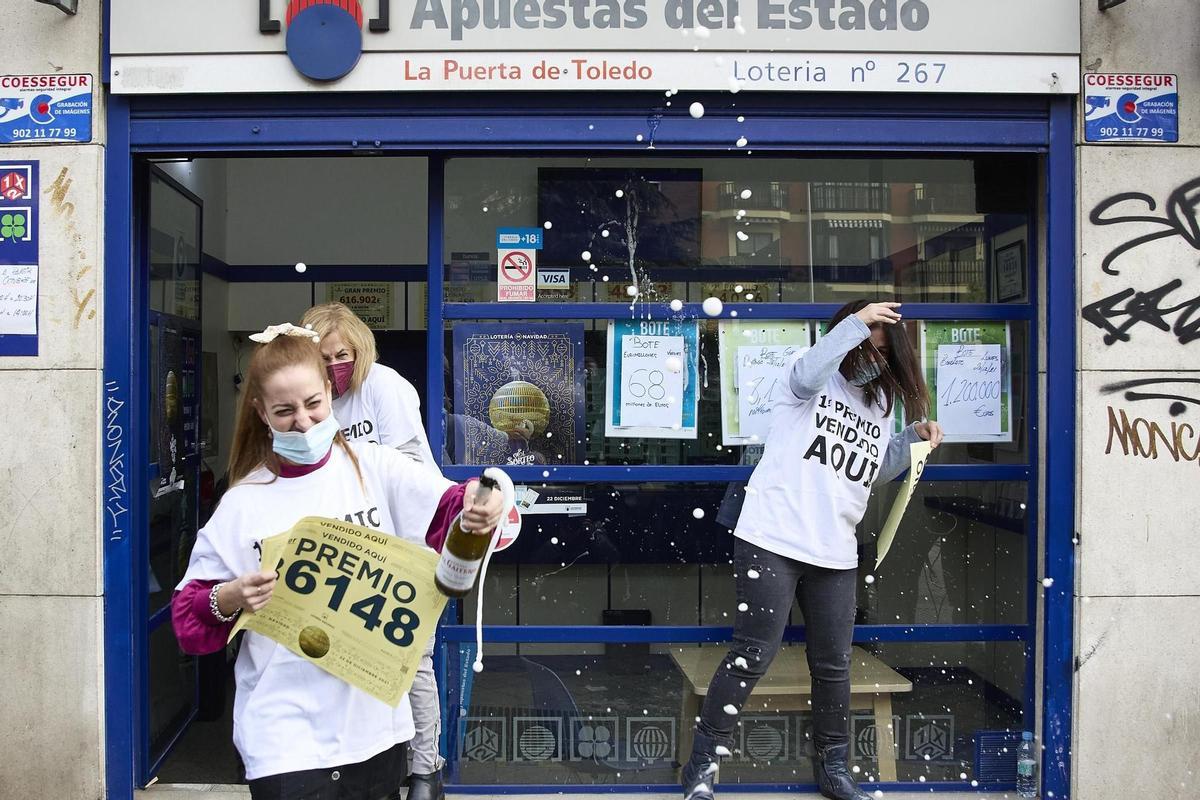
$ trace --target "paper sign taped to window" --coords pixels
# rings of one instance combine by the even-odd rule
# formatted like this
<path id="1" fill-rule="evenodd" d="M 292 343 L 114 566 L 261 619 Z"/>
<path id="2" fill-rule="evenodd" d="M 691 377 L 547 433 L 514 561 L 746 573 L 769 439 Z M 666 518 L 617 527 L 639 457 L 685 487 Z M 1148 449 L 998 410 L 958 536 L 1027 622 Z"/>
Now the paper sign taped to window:
<path id="1" fill-rule="evenodd" d="M 876 571 L 890 549 L 905 511 L 923 471 L 932 449 L 930 442 L 922 441 L 910 445 L 911 465 L 905 480 L 893 505 L 877 541 L 877 556 L 875 567 Z"/>
<path id="2" fill-rule="evenodd" d="M 437 590 L 433 579 L 438 556 L 426 548 L 379 531 L 323 517 L 304 517 L 290 531 L 262 540 L 262 569 L 275 568 L 280 574 L 269 603 L 257 613 L 242 613 L 230 636 L 245 628 L 268 637 L 327 672 L 394 707 L 410 689 L 426 645 L 433 634 L 447 598 Z"/>

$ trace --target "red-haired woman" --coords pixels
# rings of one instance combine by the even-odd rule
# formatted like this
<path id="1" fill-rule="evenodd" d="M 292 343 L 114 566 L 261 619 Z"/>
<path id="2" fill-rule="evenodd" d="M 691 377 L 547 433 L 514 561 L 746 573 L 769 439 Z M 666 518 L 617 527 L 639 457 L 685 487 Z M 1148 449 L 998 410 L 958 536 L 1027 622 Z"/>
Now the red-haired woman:
<path id="1" fill-rule="evenodd" d="M 320 335 L 320 348 L 332 387 L 334 412 L 342 426 L 343 435 L 351 442 L 371 442 L 399 450 L 440 476 L 441 471 L 433 456 L 421 419 L 419 395 L 413 385 L 395 370 L 377 362 L 377 347 L 373 331 L 345 304 L 334 302 L 313 306 L 303 316 L 301 324 Z M 445 800 L 442 772 L 443 763 L 439 750 L 441 725 L 439 693 L 432 661 L 434 641 L 430 638 L 409 694 L 416 733 L 409 745 L 409 788 L 407 800 Z"/>
<path id="2" fill-rule="evenodd" d="M 229 490 L 199 535 L 186 573 L 172 602 L 172 617 L 181 647 L 189 654 L 219 652 L 238 613 L 259 610 L 270 600 L 277 573 L 259 570 L 261 539 L 287 530 L 305 515 L 365 521 L 382 532 L 440 548 L 451 524 L 461 512 L 464 528 L 483 534 L 491 531 L 499 520 L 502 501 L 495 492 L 485 505 L 474 507 L 470 487 L 451 483 L 392 448 L 347 443 L 331 410 L 331 388 L 314 332 L 284 323 L 251 338 L 264 343 L 254 352 L 247 371 L 230 459 Z M 243 759 L 253 799 L 385 800 L 394 796 L 406 772 L 405 746 L 415 729 L 407 695 L 395 709 L 353 687 L 256 632 L 247 632 L 235 667 L 234 742 Z"/>

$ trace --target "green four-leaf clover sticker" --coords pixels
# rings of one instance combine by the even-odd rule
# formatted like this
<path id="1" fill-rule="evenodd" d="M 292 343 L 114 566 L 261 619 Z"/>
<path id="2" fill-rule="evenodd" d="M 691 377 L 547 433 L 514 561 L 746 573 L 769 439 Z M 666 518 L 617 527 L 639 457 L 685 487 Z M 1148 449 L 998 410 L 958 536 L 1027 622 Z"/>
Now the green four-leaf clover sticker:
<path id="1" fill-rule="evenodd" d="M 6 213 L 0 216 L 0 239 L 21 239 L 25 237 L 26 231 L 27 220 L 25 215 L 21 213 Z"/>

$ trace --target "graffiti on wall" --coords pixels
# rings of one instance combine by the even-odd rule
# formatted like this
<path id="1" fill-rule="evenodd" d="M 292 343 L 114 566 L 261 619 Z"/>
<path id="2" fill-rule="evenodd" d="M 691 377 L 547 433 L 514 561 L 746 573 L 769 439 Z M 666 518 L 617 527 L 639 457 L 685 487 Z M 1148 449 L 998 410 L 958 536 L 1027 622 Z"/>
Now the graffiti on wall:
<path id="1" fill-rule="evenodd" d="M 1084 307 L 1082 314 L 1086 321 L 1105 331 L 1103 342 L 1110 346 L 1118 342 L 1131 341 L 1130 331 L 1139 325 L 1148 325 L 1175 336 L 1180 344 L 1188 344 L 1200 337 L 1200 295 L 1173 305 L 1167 304 L 1169 296 L 1183 285 L 1181 279 L 1174 279 L 1156 288 L 1143 292 L 1130 287 Z M 1167 318 L 1176 315 L 1173 322 Z"/>
<path id="2" fill-rule="evenodd" d="M 1163 216 L 1151 216 L 1147 214 L 1126 214 L 1122 216 L 1108 216 L 1110 212 L 1123 205 L 1135 206 L 1144 205 L 1147 212 L 1156 212 L 1158 203 L 1151 195 L 1140 192 L 1126 192 L 1116 194 L 1102 201 L 1093 208 L 1088 220 L 1095 226 L 1122 225 L 1133 223 L 1148 223 L 1164 229 L 1137 236 L 1117 246 L 1106 255 L 1102 263 L 1102 270 L 1109 275 L 1121 274 L 1112 265 L 1124 255 L 1148 243 L 1161 239 L 1179 237 L 1183 239 L 1194 249 L 1200 251 L 1200 177 L 1191 180 L 1174 189 L 1168 196 Z"/>
<path id="3" fill-rule="evenodd" d="M 1116 262 L 1141 247 L 1159 240 L 1180 238 L 1196 251 L 1200 251 L 1200 178 L 1194 178 L 1169 192 L 1162 215 L 1150 215 L 1158 209 L 1157 199 L 1143 192 L 1122 192 L 1104 199 L 1091 210 L 1088 220 L 1095 226 L 1150 224 L 1160 229 L 1132 237 L 1113 247 L 1103 258 L 1100 269 L 1108 275 L 1117 276 L 1123 274 L 1115 267 Z M 1129 286 L 1084 307 L 1082 313 L 1084 320 L 1104 331 L 1103 341 L 1107 346 L 1131 341 L 1131 332 L 1139 326 L 1148 326 L 1173 335 L 1179 344 L 1186 345 L 1200 338 L 1200 296 L 1188 298 L 1175 294 L 1184 284 L 1177 278 L 1150 289 Z"/>
<path id="4" fill-rule="evenodd" d="M 1124 401 L 1125 406 L 1107 404 L 1107 433 L 1104 454 L 1151 461 L 1200 462 L 1200 431 L 1180 417 L 1200 406 L 1200 378 L 1180 373 L 1146 376 L 1101 385 L 1100 394 Z M 1195 253 L 1200 252 L 1200 178 L 1193 178 L 1168 193 L 1160 213 L 1157 198 L 1143 192 L 1122 192 L 1104 199 L 1090 211 L 1089 222 L 1096 226 L 1134 226 L 1137 234 L 1125 239 L 1105 253 L 1100 268 L 1108 277 L 1137 272 L 1132 254 L 1155 241 L 1180 239 L 1190 248 L 1185 265 L 1196 270 Z M 1192 292 L 1184 289 L 1184 277 L 1173 277 L 1155 288 L 1142 288 L 1134 277 L 1128 286 L 1083 307 L 1082 319 L 1104 332 L 1102 339 L 1106 347 L 1131 341 L 1135 332 L 1156 330 L 1171 336 L 1178 345 L 1187 345 L 1200 338 L 1200 295 L 1188 297 Z"/>
<path id="5" fill-rule="evenodd" d="M 108 381 L 105 386 L 104 411 L 104 442 L 107 476 L 105 481 L 104 506 L 110 521 L 109 537 L 112 542 L 124 539 L 124 515 L 128 513 L 127 499 L 128 491 L 126 480 L 126 451 L 124 439 L 123 409 L 126 404 L 121 398 L 121 387 L 116 381 Z"/>
<path id="6" fill-rule="evenodd" d="M 1168 458 L 1175 462 L 1200 462 L 1200 438 L 1192 425 L 1174 420 L 1168 425 L 1141 417 L 1132 417 L 1123 409 L 1117 409 L 1107 406 L 1108 430 L 1105 454 L 1109 455 L 1118 452 L 1123 456 L 1155 461 Z"/>
<path id="7" fill-rule="evenodd" d="M 1111 383 L 1100 387 L 1103 394 L 1121 394 L 1126 401 L 1135 402 L 1164 402 L 1168 404 L 1167 409 L 1172 417 L 1180 416 L 1188 410 L 1189 405 L 1200 406 L 1200 378 L 1159 376 Z M 1189 391 L 1193 394 L 1182 394 Z"/>

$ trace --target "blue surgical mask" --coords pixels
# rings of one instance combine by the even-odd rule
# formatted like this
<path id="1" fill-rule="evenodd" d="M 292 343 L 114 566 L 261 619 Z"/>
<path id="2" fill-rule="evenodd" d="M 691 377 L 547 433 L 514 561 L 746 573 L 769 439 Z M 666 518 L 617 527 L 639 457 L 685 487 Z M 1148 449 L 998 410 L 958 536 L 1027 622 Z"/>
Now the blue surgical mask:
<path id="1" fill-rule="evenodd" d="M 281 432 L 271 428 L 273 451 L 280 457 L 297 464 L 310 465 L 321 461 L 329 451 L 335 437 L 341 428 L 332 412 L 322 421 L 314 425 L 304 432 L 294 431 Z"/>
<path id="2" fill-rule="evenodd" d="M 857 387 L 863 387 L 880 377 L 882 370 L 878 362 L 868 359 L 860 363 L 855 373 L 849 380 L 851 384 Z"/>

